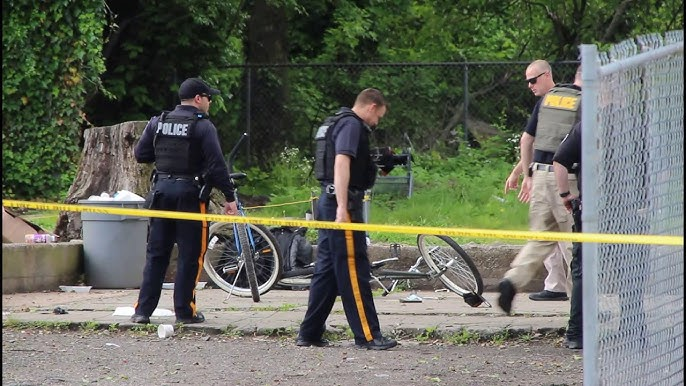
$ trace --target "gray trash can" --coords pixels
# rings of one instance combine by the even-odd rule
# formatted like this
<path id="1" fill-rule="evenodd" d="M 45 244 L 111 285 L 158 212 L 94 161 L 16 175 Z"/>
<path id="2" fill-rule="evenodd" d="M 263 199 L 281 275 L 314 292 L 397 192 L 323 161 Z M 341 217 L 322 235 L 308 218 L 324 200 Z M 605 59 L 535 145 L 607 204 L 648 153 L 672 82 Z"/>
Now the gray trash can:
<path id="1" fill-rule="evenodd" d="M 96 288 L 111 289 L 139 288 L 142 281 L 146 255 L 148 224 L 148 217 L 141 217 L 81 212 L 85 276 L 86 283 Z M 142 209 L 144 201 L 116 201 L 78 200 L 79 204 L 84 205 L 136 209 Z"/>

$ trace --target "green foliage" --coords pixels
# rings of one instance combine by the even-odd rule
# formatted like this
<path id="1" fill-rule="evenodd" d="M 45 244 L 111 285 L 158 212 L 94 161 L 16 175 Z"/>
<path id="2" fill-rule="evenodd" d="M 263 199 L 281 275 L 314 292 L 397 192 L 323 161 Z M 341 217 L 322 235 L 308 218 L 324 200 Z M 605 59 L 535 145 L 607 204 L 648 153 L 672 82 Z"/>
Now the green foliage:
<path id="1" fill-rule="evenodd" d="M 72 183 L 80 150 L 79 145 L 81 130 L 87 123 L 82 108 L 89 94 L 96 92 L 101 84 L 100 75 L 106 70 L 101 52 L 103 31 L 105 24 L 105 4 L 100 0 L 60 0 L 40 3 L 24 1 L 3 1 L 3 80 L 2 105 L 3 197 L 30 199 L 36 198 L 57 199 Z"/>
<path id="2" fill-rule="evenodd" d="M 413 155 L 414 192 L 412 198 L 400 200 L 385 196 L 373 195 L 369 222 L 397 225 L 431 226 L 457 228 L 507 229 L 522 230 L 528 229 L 528 205 L 519 203 L 514 192 L 504 196 L 504 182 L 514 166 L 506 160 L 510 145 L 494 139 L 493 142 L 486 142 L 481 149 L 466 148 L 456 157 L 445 157 L 440 152 L 421 153 Z M 402 235 L 371 232 L 370 237 L 376 241 L 399 242 L 414 242 L 415 235 Z M 492 243 L 494 240 L 465 239 L 458 242 L 473 241 Z"/>
<path id="3" fill-rule="evenodd" d="M 246 187 L 240 191 L 244 194 L 253 195 L 267 195 L 270 199 L 269 207 L 253 213 L 258 216 L 283 217 L 290 217 L 303 218 L 306 212 L 311 206 L 309 199 L 314 191 L 318 194 L 318 184 L 312 173 L 313 160 L 304 156 L 299 149 L 286 147 L 270 165 L 270 172 L 265 172 L 256 167 L 251 168 L 248 174 L 250 180 Z M 289 205 L 296 201 L 297 205 Z"/>
<path id="4" fill-rule="evenodd" d="M 437 326 L 431 326 L 433 327 L 428 327 L 416 336 L 415 339 L 420 342 L 426 342 L 426 341 L 440 338 L 440 335 L 438 334 L 438 330 Z"/>
<path id="5" fill-rule="evenodd" d="M 378 224 L 462 228 L 475 228 L 509 230 L 528 230 L 528 205 L 518 202 L 515 191 L 504 195 L 504 183 L 513 166 L 513 162 L 505 161 L 512 156 L 512 141 L 506 138 L 485 141 L 480 149 L 465 148 L 458 156 L 448 157 L 437 151 L 413 154 L 414 193 L 411 198 L 400 198 L 390 195 L 373 193 L 370 202 L 370 223 Z M 248 212 L 250 216 L 273 218 L 289 217 L 302 218 L 310 205 L 308 198 L 319 195 L 318 185 L 309 174 L 311 162 L 296 149 L 286 149 L 268 172 L 254 167 L 249 173 L 250 180 L 241 190 L 241 194 L 266 194 L 271 199 L 267 207 Z M 370 238 L 375 242 L 396 242 L 404 244 L 415 244 L 416 234 L 370 232 Z M 456 238 L 461 243 L 472 241 L 493 243 L 494 239 Z M 518 243 L 512 240 L 495 240 L 499 242 Z M 393 173 L 404 173 L 396 168 Z M 313 238 L 316 232 L 309 232 Z"/>
<path id="6" fill-rule="evenodd" d="M 451 333 L 447 334 L 443 337 L 445 341 L 449 342 L 451 344 L 458 345 L 462 345 L 479 342 L 481 338 L 480 334 L 477 332 L 472 332 L 466 329 L 467 328 L 462 328 L 459 332 Z"/>
<path id="7" fill-rule="evenodd" d="M 93 332 L 97 331 L 101 327 L 99 323 L 95 321 L 86 321 L 88 322 L 84 322 L 80 323 L 80 328 L 85 332 Z"/>

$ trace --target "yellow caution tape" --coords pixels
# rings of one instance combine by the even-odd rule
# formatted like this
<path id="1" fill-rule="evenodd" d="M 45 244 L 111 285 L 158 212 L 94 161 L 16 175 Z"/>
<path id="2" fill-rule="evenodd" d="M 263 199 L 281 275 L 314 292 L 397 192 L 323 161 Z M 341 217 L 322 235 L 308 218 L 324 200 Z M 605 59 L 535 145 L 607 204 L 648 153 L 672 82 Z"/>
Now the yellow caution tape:
<path id="1" fill-rule="evenodd" d="M 364 223 L 341 223 L 321 221 L 221 215 L 217 214 L 207 214 L 113 207 L 119 203 L 115 201 L 94 201 L 95 204 L 83 205 L 52 203 L 42 203 L 14 200 L 3 200 L 3 206 L 28 208 L 32 209 L 83 212 L 141 217 L 150 217 L 189 220 L 286 226 L 361 231 L 371 231 L 391 233 L 416 234 L 425 234 L 468 237 L 506 239 L 554 241 L 627 244 L 646 244 L 684 246 L 683 236 L 643 235 L 580 233 L 552 232 L 541 232 L 463 228 L 452 228 L 388 225 Z"/>

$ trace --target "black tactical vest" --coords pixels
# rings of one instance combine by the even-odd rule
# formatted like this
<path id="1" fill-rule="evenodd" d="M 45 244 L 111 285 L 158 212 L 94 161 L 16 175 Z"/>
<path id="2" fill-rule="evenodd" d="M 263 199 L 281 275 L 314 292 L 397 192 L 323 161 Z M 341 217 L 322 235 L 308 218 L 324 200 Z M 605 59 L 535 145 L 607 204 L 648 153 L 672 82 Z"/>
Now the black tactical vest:
<path id="1" fill-rule="evenodd" d="M 163 113 L 159 118 L 154 140 L 155 166 L 158 171 L 168 173 L 186 174 L 188 175 L 199 174 L 201 166 L 201 159 L 200 144 L 198 140 L 193 138 L 193 134 L 197 121 L 206 117 L 204 114 L 196 114 L 192 116 L 171 115 L 170 113 Z"/>
<path id="2" fill-rule="evenodd" d="M 315 177 L 322 183 L 332 183 L 334 175 L 335 147 L 333 139 L 333 130 L 340 119 L 346 116 L 354 116 L 364 128 L 363 133 L 358 144 L 358 148 L 356 152 L 357 156 L 351 160 L 351 170 L 349 186 L 352 189 L 364 190 L 372 187 L 375 181 L 377 171 L 377 167 L 371 157 L 369 135 L 371 131 L 350 109 L 341 109 L 336 114 L 325 119 L 324 123 L 320 126 L 315 136 L 316 145 L 315 160 Z"/>

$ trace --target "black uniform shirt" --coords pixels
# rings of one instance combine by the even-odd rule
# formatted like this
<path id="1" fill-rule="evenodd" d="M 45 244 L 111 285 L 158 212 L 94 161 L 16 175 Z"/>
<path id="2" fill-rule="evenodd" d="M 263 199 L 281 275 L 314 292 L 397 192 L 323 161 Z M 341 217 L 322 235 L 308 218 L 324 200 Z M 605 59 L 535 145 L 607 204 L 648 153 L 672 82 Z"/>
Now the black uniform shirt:
<path id="1" fill-rule="evenodd" d="M 224 195 L 228 202 L 234 201 L 234 188 L 230 181 L 228 169 L 222 153 L 216 128 L 209 119 L 199 119 L 191 136 L 198 139 L 200 144 L 202 163 L 198 169 L 202 172 L 206 172 L 206 183 L 220 190 Z M 134 150 L 134 154 L 138 163 L 151 163 L 155 161 L 154 140 L 156 130 L 159 116 L 151 118 L 144 130 L 140 140 Z M 203 113 L 195 107 L 187 105 L 177 105 L 175 109 L 169 114 L 185 116 L 191 117 Z"/>
<path id="2" fill-rule="evenodd" d="M 353 158 L 357 157 L 357 151 L 360 138 L 364 129 L 357 118 L 350 116 L 342 118 L 334 128 L 332 135 L 336 154 L 344 154 Z"/>
<path id="3" fill-rule="evenodd" d="M 573 126 L 570 132 L 562 141 L 554 155 L 553 161 L 557 162 L 564 166 L 569 170 L 572 170 L 573 165 L 576 164 L 581 165 L 581 123 L 579 122 Z M 580 165 L 575 170 L 579 191 L 581 191 L 581 184 Z"/>

